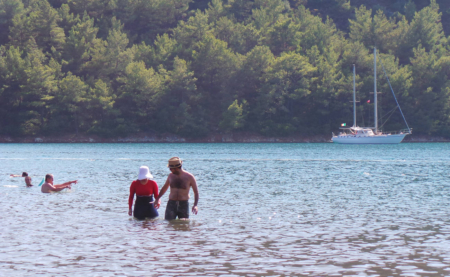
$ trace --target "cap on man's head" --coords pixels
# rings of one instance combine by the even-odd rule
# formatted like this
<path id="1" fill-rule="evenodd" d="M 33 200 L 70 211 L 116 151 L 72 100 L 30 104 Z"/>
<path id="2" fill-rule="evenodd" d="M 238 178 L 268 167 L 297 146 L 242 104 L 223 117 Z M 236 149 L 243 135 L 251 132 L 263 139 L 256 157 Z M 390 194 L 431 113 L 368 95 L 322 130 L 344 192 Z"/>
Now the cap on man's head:
<path id="1" fill-rule="evenodd" d="M 177 168 L 182 166 L 182 160 L 178 157 L 173 157 L 169 159 L 168 163 L 168 167 L 171 168 Z"/>

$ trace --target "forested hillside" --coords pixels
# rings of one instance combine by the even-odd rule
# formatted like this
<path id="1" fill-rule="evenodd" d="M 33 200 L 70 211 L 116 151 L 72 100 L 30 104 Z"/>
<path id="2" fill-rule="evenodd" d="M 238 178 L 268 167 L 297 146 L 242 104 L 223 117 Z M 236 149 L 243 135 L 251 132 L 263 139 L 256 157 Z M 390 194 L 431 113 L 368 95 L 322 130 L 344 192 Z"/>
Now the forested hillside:
<path id="1" fill-rule="evenodd" d="M 112 137 L 142 132 L 170 133 L 188 137 L 201 137 L 213 133 L 249 132 L 271 136 L 332 134 L 343 122 L 352 123 L 352 65 L 356 64 L 359 126 L 373 124 L 373 81 L 373 46 L 379 50 L 378 84 L 379 112 L 383 129 L 387 131 L 405 128 L 381 66 L 382 61 L 406 118 L 416 134 L 450 137 L 450 1 L 446 0 L 227 0 L 197 1 L 179 0 L 0 0 L 0 134 L 13 136 L 77 134 L 93 134 Z"/>

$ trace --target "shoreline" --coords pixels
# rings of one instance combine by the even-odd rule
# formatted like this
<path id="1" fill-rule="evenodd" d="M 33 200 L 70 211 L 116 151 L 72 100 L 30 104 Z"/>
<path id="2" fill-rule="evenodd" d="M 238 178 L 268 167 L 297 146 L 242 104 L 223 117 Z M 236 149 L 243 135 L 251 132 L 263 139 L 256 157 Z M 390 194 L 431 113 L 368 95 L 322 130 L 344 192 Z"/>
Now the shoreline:
<path id="1" fill-rule="evenodd" d="M 0 143 L 332 143 L 331 136 L 319 135 L 312 136 L 300 135 L 281 137 L 268 137 L 260 135 L 247 133 L 225 134 L 214 134 L 201 138 L 187 138 L 171 134 L 158 134 L 143 133 L 131 135 L 126 137 L 105 138 L 93 135 L 84 135 L 44 136 L 11 137 L 13 136 L 0 136 Z M 441 142 L 450 142 L 450 138 L 437 137 L 429 136 L 411 135 L 406 137 L 402 143 L 418 143 Z"/>

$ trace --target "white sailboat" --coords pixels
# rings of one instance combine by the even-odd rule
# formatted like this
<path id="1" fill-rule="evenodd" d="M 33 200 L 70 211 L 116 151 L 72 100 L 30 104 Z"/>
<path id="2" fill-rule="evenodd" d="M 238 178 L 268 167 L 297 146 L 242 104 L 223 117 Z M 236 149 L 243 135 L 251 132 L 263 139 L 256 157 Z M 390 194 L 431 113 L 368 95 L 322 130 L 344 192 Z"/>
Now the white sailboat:
<path id="1" fill-rule="evenodd" d="M 393 133 L 383 133 L 378 128 L 377 101 L 377 88 L 376 65 L 376 48 L 374 48 L 374 127 L 358 127 L 356 124 L 356 99 L 355 76 L 355 66 L 353 66 L 353 101 L 354 105 L 353 116 L 353 126 L 348 128 L 341 128 L 339 135 L 332 134 L 332 141 L 341 144 L 399 144 L 404 138 L 404 137 L 412 132 L 407 123 L 396 98 L 394 92 L 393 94 L 398 107 L 408 129 Z M 392 88 L 388 79 L 389 84 L 392 91 Z"/>

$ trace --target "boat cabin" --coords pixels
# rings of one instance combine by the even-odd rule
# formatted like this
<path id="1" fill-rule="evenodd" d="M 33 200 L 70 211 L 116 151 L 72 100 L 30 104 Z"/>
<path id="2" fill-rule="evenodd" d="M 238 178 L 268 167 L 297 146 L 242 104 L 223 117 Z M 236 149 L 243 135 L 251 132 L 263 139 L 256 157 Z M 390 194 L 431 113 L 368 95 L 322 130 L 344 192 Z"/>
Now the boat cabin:
<path id="1" fill-rule="evenodd" d="M 360 130 L 356 130 L 356 132 L 354 134 L 357 136 L 374 136 L 374 134 L 372 130 L 370 129 L 362 129 Z"/>
<path id="2" fill-rule="evenodd" d="M 370 137 L 375 135 L 372 129 L 367 128 L 355 127 L 351 127 L 353 128 L 349 128 L 350 132 L 341 132 L 339 135 L 339 137 Z"/>

